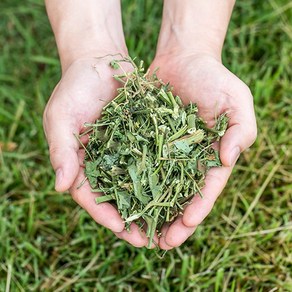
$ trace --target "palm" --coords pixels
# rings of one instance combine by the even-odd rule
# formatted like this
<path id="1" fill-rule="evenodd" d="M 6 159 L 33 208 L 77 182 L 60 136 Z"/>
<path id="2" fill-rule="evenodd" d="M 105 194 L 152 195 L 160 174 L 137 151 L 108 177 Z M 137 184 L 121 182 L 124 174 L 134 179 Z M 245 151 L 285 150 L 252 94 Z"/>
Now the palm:
<path id="1" fill-rule="evenodd" d="M 98 60 L 93 58 L 76 62 L 70 66 L 55 89 L 47 105 L 44 115 L 44 127 L 50 147 L 51 160 L 55 170 L 58 169 L 58 162 L 62 160 L 63 176 L 63 180 L 61 185 L 57 186 L 57 190 L 63 191 L 69 188 L 74 200 L 90 214 L 95 221 L 111 229 L 120 238 L 122 238 L 137 246 L 142 246 L 147 244 L 146 238 L 139 233 L 136 225 L 131 226 L 132 231 L 131 235 L 124 232 L 124 224 L 116 209 L 110 203 L 95 204 L 95 197 L 102 194 L 92 193 L 89 184 L 85 180 L 83 160 L 84 160 L 84 151 L 76 139 L 73 134 L 79 135 L 85 130 L 84 123 L 88 122 L 92 122 L 100 116 L 102 109 L 109 101 L 115 97 L 119 83 L 113 79 L 113 74 L 119 73 L 110 68 L 109 64 L 109 60 Z M 123 65 L 123 70 L 130 70 L 129 66 Z M 80 188 L 78 188 L 83 181 L 85 181 L 84 185 Z M 87 143 L 83 136 L 83 142 Z"/>
<path id="2" fill-rule="evenodd" d="M 178 55 L 164 56 L 156 58 L 151 66 L 152 69 L 159 67 L 158 75 L 164 82 L 168 82 L 173 86 L 175 93 L 179 95 L 185 104 L 192 102 L 198 105 L 200 115 L 207 123 L 211 127 L 214 123 L 217 116 L 224 112 L 228 112 L 229 122 L 228 129 L 220 144 L 220 158 L 223 163 L 223 167 L 210 170 L 205 180 L 205 186 L 202 191 L 204 195 L 203 201 L 198 195 L 194 198 L 192 204 L 187 207 L 183 215 L 170 225 L 164 226 L 160 243 L 160 247 L 164 249 L 168 249 L 179 245 L 189 237 L 194 231 L 197 225 L 201 223 L 211 210 L 216 199 L 223 189 L 231 173 L 234 163 L 230 159 L 230 152 L 233 145 L 240 145 L 240 152 L 252 144 L 255 134 L 255 120 L 252 99 L 249 91 L 246 85 L 219 62 L 210 56 L 188 56 Z M 251 126 L 244 129 L 245 123 L 249 123 Z"/>
<path id="3" fill-rule="evenodd" d="M 200 114 L 207 122 L 212 123 L 217 115 L 230 109 L 231 104 L 230 95 L 232 92 L 232 87 L 236 87 L 237 85 L 244 86 L 242 82 L 219 62 L 213 58 L 207 56 L 203 57 L 191 57 L 193 56 L 183 58 L 167 57 L 156 59 L 151 66 L 152 68 L 159 67 L 158 76 L 163 80 L 170 83 L 174 88 L 174 91 L 183 99 L 184 103 L 194 102 L 198 105 Z"/>
<path id="4" fill-rule="evenodd" d="M 95 59 L 90 59 L 71 65 L 62 78 L 52 95 L 46 109 L 46 116 L 57 114 L 61 118 L 68 118 L 81 130 L 86 122 L 92 121 L 98 117 L 102 108 L 110 99 L 114 97 L 117 86 L 112 77 L 113 73 L 108 66 L 103 63 L 98 63 Z"/>

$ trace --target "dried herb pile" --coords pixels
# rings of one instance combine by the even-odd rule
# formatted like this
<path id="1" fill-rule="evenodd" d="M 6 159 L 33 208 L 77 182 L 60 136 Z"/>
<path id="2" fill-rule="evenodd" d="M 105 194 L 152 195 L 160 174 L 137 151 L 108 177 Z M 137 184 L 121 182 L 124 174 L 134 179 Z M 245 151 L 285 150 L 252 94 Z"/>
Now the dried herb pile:
<path id="1" fill-rule="evenodd" d="M 213 142 L 219 140 L 227 128 L 228 119 L 225 114 L 218 117 L 215 127 L 211 129 L 206 128 L 205 122 L 197 115 L 198 110 L 196 104 L 183 105 L 179 97 L 172 94 L 170 86 L 158 79 L 155 74 L 144 73 L 143 62 L 138 66 L 129 58 L 118 61 L 114 61 L 110 64 L 115 68 L 119 67 L 122 61 L 131 62 L 134 67 L 133 72 L 113 76 L 122 83 L 116 98 L 104 107 L 101 118 L 94 123 L 86 125 L 92 130 L 89 141 L 86 147 L 85 168 L 85 173 L 94 192 L 102 192 L 104 195 L 96 199 L 96 203 L 108 201 L 115 203 L 128 228 L 131 222 L 135 222 L 141 226 L 147 224 L 147 235 L 151 244 L 155 231 L 160 231 L 163 223 L 172 221 L 175 217 L 183 212 L 184 208 L 196 193 L 202 195 L 200 191 L 204 184 L 205 173 L 211 168 L 221 165 L 218 152 L 212 148 Z"/>

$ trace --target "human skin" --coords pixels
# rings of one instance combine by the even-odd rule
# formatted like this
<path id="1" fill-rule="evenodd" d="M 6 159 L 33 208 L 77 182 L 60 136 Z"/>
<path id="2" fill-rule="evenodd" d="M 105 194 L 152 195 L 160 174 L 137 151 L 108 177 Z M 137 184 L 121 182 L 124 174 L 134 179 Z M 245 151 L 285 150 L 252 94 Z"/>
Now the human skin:
<path id="1" fill-rule="evenodd" d="M 229 118 L 228 128 L 218 146 L 223 167 L 211 169 L 205 179 L 205 187 L 201 190 L 205 197 L 195 196 L 191 204 L 186 207 L 184 214 L 170 224 L 165 224 L 159 242 L 160 248 L 168 250 L 181 245 L 187 238 L 193 234 L 196 228 L 204 219 L 212 209 L 216 200 L 225 186 L 240 153 L 253 144 L 257 134 L 257 130 L 253 104 L 253 98 L 248 86 L 221 64 L 221 53 L 230 18 L 235 1 L 228 1 L 214 0 L 210 1 L 188 0 L 179 1 L 173 0 L 164 1 L 163 19 L 155 58 L 151 66 L 152 70 L 158 67 L 158 77 L 172 85 L 175 91 L 183 100 L 185 104 L 192 102 L 198 104 L 199 114 L 207 123 L 210 127 L 214 125 L 216 117 L 222 113 L 226 112 Z"/>
<path id="2" fill-rule="evenodd" d="M 108 65 L 111 59 L 127 55 L 121 20 L 120 4 L 119 0 L 90 0 L 86 2 L 79 0 L 46 0 L 46 7 L 56 40 L 62 68 L 62 76 L 51 96 L 44 113 L 44 127 L 49 146 L 51 163 L 56 173 L 56 190 L 62 192 L 69 190 L 74 200 L 91 215 L 96 222 L 112 230 L 116 236 L 137 247 L 147 246 L 148 241 L 144 233 L 139 231 L 138 225 L 132 224 L 130 233 L 124 230 L 124 224 L 116 209 L 110 203 L 94 204 L 94 198 L 102 194 L 93 194 L 87 181 L 79 188 L 80 183 L 85 179 L 83 161 L 84 153 L 73 134 L 77 135 L 84 132 L 84 122 L 92 122 L 99 117 L 103 106 L 113 98 L 119 85 L 111 76 L 117 73 Z M 228 130 L 219 146 L 224 167 L 211 170 L 206 178 L 206 185 L 203 190 L 204 196 L 203 200 L 196 196 L 192 204 L 187 207 L 183 215 L 170 225 L 165 225 L 160 240 L 155 235 L 155 240 L 162 249 L 170 249 L 183 243 L 194 231 L 211 210 L 216 199 L 224 187 L 240 152 L 251 145 L 256 135 L 256 127 L 251 93 L 246 85 L 222 65 L 220 56 L 234 1 L 167 0 L 164 4 L 163 18 L 156 56 L 151 66 L 152 69 L 159 67 L 158 75 L 166 82 L 170 82 L 186 104 L 190 101 L 197 103 L 203 118 L 207 120 L 210 127 L 214 121 L 214 117 L 222 112 L 227 111 L 230 119 Z M 132 70 L 129 65 L 123 64 L 123 70 Z"/>
<path id="3" fill-rule="evenodd" d="M 123 32 L 121 19 L 120 2 L 115 0 L 86 1 L 86 6 L 82 0 L 46 0 L 46 8 L 55 37 L 61 62 L 62 72 L 61 80 L 55 88 L 47 104 L 43 118 L 44 129 L 49 146 L 51 163 L 56 173 L 55 189 L 60 192 L 69 190 L 74 200 L 91 215 L 96 222 L 110 229 L 119 237 L 138 247 L 146 246 L 148 241 L 144 233 L 140 232 L 136 224 L 131 224 L 131 233 L 124 232 L 124 223 L 116 209 L 110 203 L 95 204 L 95 197 L 102 194 L 92 193 L 87 180 L 81 188 L 77 188 L 85 178 L 83 161 L 84 153 L 73 134 L 78 135 L 85 130 L 84 123 L 94 121 L 99 117 L 104 105 L 114 98 L 119 84 L 112 76 L 119 73 L 109 66 L 110 60 L 120 58 L 120 54 L 126 57 L 127 53 Z M 123 70 L 131 70 L 131 66 L 122 63 Z M 86 137 L 82 142 L 86 143 Z"/>

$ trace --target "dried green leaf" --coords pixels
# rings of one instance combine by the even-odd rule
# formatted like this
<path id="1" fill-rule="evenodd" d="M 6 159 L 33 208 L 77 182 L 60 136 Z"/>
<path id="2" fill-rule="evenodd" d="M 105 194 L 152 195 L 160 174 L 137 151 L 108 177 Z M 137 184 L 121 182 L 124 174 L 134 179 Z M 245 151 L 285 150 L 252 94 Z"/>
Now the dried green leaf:
<path id="1" fill-rule="evenodd" d="M 228 124 L 226 113 L 217 117 L 215 125 L 212 129 L 208 129 L 205 122 L 198 116 L 198 108 L 194 103 L 184 106 L 179 96 L 173 95 L 169 84 L 165 84 L 157 78 L 156 74 L 144 73 L 143 62 L 137 66 L 131 58 L 112 61 L 110 65 L 114 68 L 121 68 L 120 62 L 129 62 L 134 67 L 133 72 L 113 76 L 121 83 L 117 97 L 104 107 L 101 118 L 94 123 L 86 124 L 92 132 L 86 146 L 85 165 L 85 174 L 94 192 L 103 192 L 104 196 L 98 197 L 95 202 L 99 203 L 109 201 L 114 202 L 126 224 L 126 230 L 134 220 L 142 228 L 142 218 L 146 224 L 150 247 L 156 230 L 159 234 L 164 223 L 173 221 L 183 210 L 196 192 L 202 195 L 200 190 L 203 186 L 206 173 L 211 167 L 216 167 L 221 165 L 218 152 L 212 148 L 213 142 L 218 141 L 226 131 Z"/>

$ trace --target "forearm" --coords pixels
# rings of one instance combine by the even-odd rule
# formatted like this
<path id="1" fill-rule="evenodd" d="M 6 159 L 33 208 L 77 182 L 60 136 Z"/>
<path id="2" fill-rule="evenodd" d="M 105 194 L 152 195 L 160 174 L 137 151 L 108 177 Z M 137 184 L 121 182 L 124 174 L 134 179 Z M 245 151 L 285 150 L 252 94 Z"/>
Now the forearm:
<path id="1" fill-rule="evenodd" d="M 126 47 L 123 33 L 121 15 L 120 0 L 98 0 L 100 1 L 90 0 L 85 1 L 83 0 L 46 0 L 46 7 L 50 22 L 55 36 L 61 62 L 63 71 L 73 62 L 79 58 L 90 56 L 100 56 L 104 54 L 126 53 Z"/>
<path id="2" fill-rule="evenodd" d="M 211 54 L 218 58 L 220 58 L 222 48 L 235 0 L 210 0 L 206 1 L 200 0 L 184 0 L 180 1 L 174 0 L 165 0 L 164 3 L 162 25 L 157 50 L 157 54 L 171 53 L 175 53 L 182 50 L 192 53 L 199 52 L 204 52 L 207 54 Z"/>

